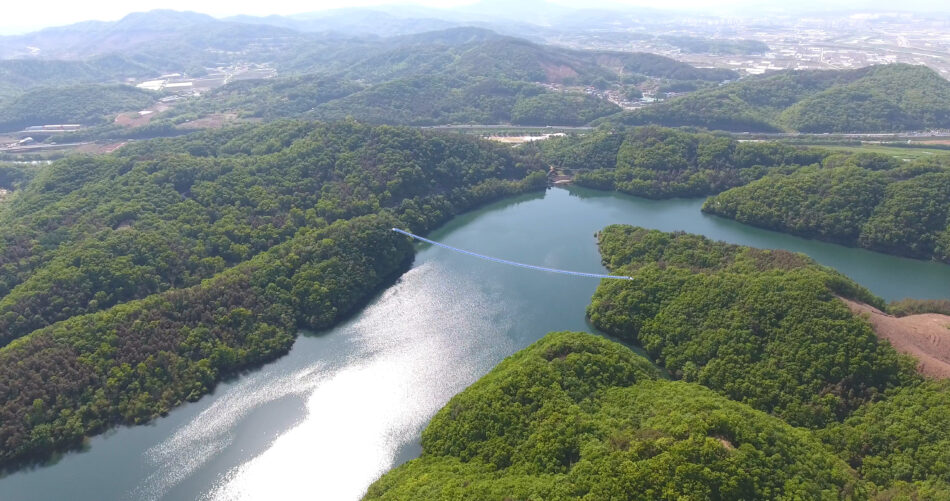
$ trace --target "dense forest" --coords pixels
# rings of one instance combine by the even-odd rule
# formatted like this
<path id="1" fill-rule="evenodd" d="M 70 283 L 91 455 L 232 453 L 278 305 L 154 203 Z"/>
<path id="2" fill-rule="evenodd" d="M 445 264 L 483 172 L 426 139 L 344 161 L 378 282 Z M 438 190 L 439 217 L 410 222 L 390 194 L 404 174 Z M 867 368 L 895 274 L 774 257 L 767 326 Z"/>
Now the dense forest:
<path id="1" fill-rule="evenodd" d="M 200 14 L 163 11 L 0 39 L 0 54 L 24 58 L 0 61 L 0 132 L 53 122 L 98 126 L 65 137 L 77 139 L 170 137 L 127 144 L 111 155 L 68 157 L 46 166 L 0 163 L 0 189 L 17 191 L 0 205 L 0 469 L 44 460 L 116 425 L 146 423 L 210 392 L 219 381 L 287 354 L 300 329 L 324 330 L 351 315 L 410 266 L 415 248 L 391 227 L 426 232 L 457 214 L 498 198 L 546 187 L 549 169 L 572 176 L 578 185 L 654 198 L 712 195 L 703 210 L 745 223 L 879 251 L 950 262 L 950 156 L 909 162 L 878 154 L 846 154 L 776 142 L 739 141 L 726 134 L 664 127 L 679 126 L 739 131 L 876 132 L 950 126 L 950 84 L 926 67 L 895 64 L 842 71 L 785 71 L 742 79 L 730 69 L 699 68 L 655 54 L 584 51 L 540 44 L 479 28 L 458 28 L 391 36 L 301 32 L 294 27 L 218 20 Z M 604 265 L 632 280 L 603 280 L 586 310 L 590 324 L 618 341 L 641 347 L 647 358 L 616 342 L 586 333 L 556 332 L 513 355 L 438 411 L 422 435 L 422 454 L 371 485 L 367 499 L 950 499 L 950 384 L 921 378 L 912 359 L 895 351 L 839 299 L 848 298 L 900 315 L 950 311 L 948 300 L 904 300 L 887 305 L 858 284 L 803 255 L 713 242 L 700 236 L 613 225 L 596 234 Z M 131 128 L 111 122 L 116 113 L 142 110 L 163 95 L 119 83 L 175 71 L 195 74 L 240 62 L 272 64 L 279 78 L 233 82 L 200 96 L 187 98 L 146 126 Z M 497 123 L 538 126 L 604 124 L 590 132 L 511 146 L 411 126 Z M 654 38 L 686 52 L 745 54 L 769 50 L 762 42 L 665 35 Z M 636 99 L 647 93 L 693 93 L 628 113 L 602 96 L 608 89 Z M 248 122 L 194 134 L 180 124 L 226 111 Z"/>
<path id="2" fill-rule="evenodd" d="M 732 70 L 700 68 L 655 54 L 575 50 L 539 44 L 477 28 L 460 28 L 384 38 L 281 33 L 280 37 L 266 38 L 268 27 L 210 23 L 216 28 L 202 38 L 194 32 L 177 46 L 163 29 L 176 33 L 176 21 L 187 34 L 211 22 L 203 16 L 155 12 L 157 28 L 148 28 L 161 49 L 131 48 L 81 61 L 5 61 L 12 85 L 0 110 L 0 128 L 14 128 L 35 122 L 102 123 L 105 115 L 142 109 L 141 102 L 132 100 L 127 87 L 76 87 L 64 90 L 29 89 L 33 87 L 90 82 L 114 82 L 123 78 L 159 75 L 157 68 L 199 75 L 212 62 L 182 54 L 182 62 L 167 63 L 156 54 L 178 54 L 195 45 L 218 48 L 244 44 L 243 56 L 249 61 L 272 65 L 281 76 L 274 79 L 239 80 L 202 95 L 182 100 L 171 110 L 155 116 L 149 124 L 132 129 L 110 125 L 68 136 L 72 140 L 145 138 L 180 134 L 181 123 L 220 113 L 235 113 L 246 119 L 304 118 L 330 121 L 351 118 L 371 124 L 418 125 L 508 123 L 524 125 L 583 125 L 621 112 L 620 107 L 602 97 L 584 93 L 587 87 L 635 90 L 645 80 L 676 89 L 693 89 L 738 77 Z M 119 21 L 130 30 L 148 24 L 146 18 Z M 238 30 L 231 42 L 217 36 Z"/>
<path id="3" fill-rule="evenodd" d="M 165 115 L 177 121 L 193 120 L 205 115 L 226 111 L 239 111 L 243 117 L 265 119 L 270 120 L 304 115 L 323 103 L 350 95 L 365 88 L 354 81 L 318 75 L 305 75 L 296 77 L 288 77 L 269 80 L 243 80 L 234 82 L 214 90 L 201 99 L 189 100 L 176 106 L 175 110 Z"/>
<path id="4" fill-rule="evenodd" d="M 555 332 L 503 361 L 495 369 L 455 397 L 437 414 L 422 434 L 423 455 L 390 472 L 371 486 L 365 499 L 404 500 L 575 499 L 859 499 L 865 488 L 843 461 L 827 451 L 815 437 L 741 403 L 734 402 L 696 384 L 661 380 L 648 362 L 621 345 L 586 333 Z"/>
<path id="5" fill-rule="evenodd" d="M 643 197 L 660 198 L 679 196 L 697 196 L 717 193 L 736 186 L 740 186 L 773 172 L 785 172 L 796 167 L 821 161 L 828 153 L 820 150 L 791 147 L 775 142 L 739 142 L 727 136 L 698 133 L 655 127 L 641 127 L 624 130 L 602 128 L 590 134 L 549 139 L 531 147 L 539 149 L 544 160 L 555 167 L 576 173 L 575 182 L 579 185 L 608 190 L 616 190 Z"/>
<path id="6" fill-rule="evenodd" d="M 309 38 L 288 29 L 221 21 L 202 14 L 159 10 L 145 13 L 134 13 L 114 22 L 95 21 L 48 29 L 23 35 L 0 37 L 0 104 L 33 88 L 71 86 L 81 84 L 121 84 L 130 78 L 147 79 L 170 73 L 202 73 L 204 68 L 241 61 L 266 62 L 278 57 L 292 45 L 313 43 Z M 275 40 L 283 41 L 275 47 Z"/>
<path id="7" fill-rule="evenodd" d="M 912 162 L 900 162 L 886 155 L 829 155 L 822 164 L 787 173 L 776 173 L 744 186 L 727 191 L 709 199 L 702 210 L 749 224 L 899 255 L 950 262 L 950 156 L 934 157 Z"/>
<path id="8" fill-rule="evenodd" d="M 260 127 L 242 127 L 129 145 L 116 155 L 68 158 L 43 169 L 0 214 L 0 342 L 0 460 L 4 462 L 40 457 L 115 424 L 144 422 L 208 391 L 222 376 L 275 357 L 289 350 L 297 328 L 325 328 L 360 304 L 411 260 L 412 248 L 388 229 L 396 225 L 423 232 L 458 212 L 495 198 L 546 186 L 543 166 L 509 148 L 465 137 L 345 122 L 327 125 L 283 121 Z"/>
<path id="9" fill-rule="evenodd" d="M 731 69 L 699 68 L 666 57 L 653 54 L 574 50 L 551 45 L 536 44 L 523 39 L 501 35 L 488 29 L 462 27 L 378 40 L 352 39 L 321 40 L 313 44 L 312 51 L 329 51 L 331 55 L 314 54 L 309 51 L 278 62 L 280 68 L 293 73 L 333 73 L 349 79 L 377 83 L 423 75 L 463 78 L 477 77 L 571 85 L 589 85 L 602 78 L 615 83 L 638 75 L 676 80 L 704 80 L 718 82 L 738 77 Z"/>
<path id="10" fill-rule="evenodd" d="M 738 80 L 739 74 L 727 69 L 699 68 L 655 54 L 576 50 L 534 43 L 480 28 L 464 27 L 383 38 L 325 33 L 305 33 L 286 27 L 218 21 L 199 14 L 162 11 L 132 15 L 115 23 L 104 23 L 67 34 L 76 43 L 58 47 L 53 32 L 30 42 L 50 56 L 72 60 L 0 60 L 0 99 L 13 97 L 32 87 L 81 83 L 109 83 L 173 71 L 200 74 L 208 67 L 240 61 L 273 65 L 281 76 L 280 82 L 258 81 L 197 98 L 197 102 L 165 117 L 173 120 L 182 113 L 202 115 L 235 111 L 252 117 L 311 118 L 332 120 L 350 117 L 370 123 L 409 124 L 477 123 L 492 120 L 508 123 L 572 125 L 596 120 L 629 125 L 693 126 L 737 131 L 868 132 L 897 131 L 950 126 L 950 83 L 924 66 L 898 64 L 834 71 L 784 71 Z M 605 101 L 568 96 L 541 88 L 544 97 L 535 99 L 519 90 L 534 84 L 622 89 L 648 80 L 664 92 L 695 92 L 652 106 L 624 113 Z M 670 36 L 661 40 L 683 50 L 725 54 L 761 52 L 764 45 L 752 41 Z M 331 84 L 317 89 L 313 98 L 303 96 L 314 92 L 311 77 Z M 25 47 L 15 36 L 8 50 Z M 542 114 L 541 102 L 559 111 Z"/>
<path id="11" fill-rule="evenodd" d="M 797 71 L 789 70 L 748 78 L 719 87 L 707 89 L 653 106 L 622 114 L 609 120 L 630 125 L 655 124 L 669 126 L 694 126 L 720 130 L 766 132 L 793 131 L 820 133 L 825 132 L 875 132 L 915 130 L 950 127 L 950 82 L 925 66 L 894 64 L 849 70 L 819 70 Z"/>
<path id="12" fill-rule="evenodd" d="M 837 295 L 883 307 L 883 302 L 839 273 L 819 266 L 805 256 L 778 250 L 767 251 L 710 241 L 702 237 L 615 225 L 608 227 L 598 235 L 604 263 L 613 272 L 631 276 L 634 280 L 600 284 L 587 311 L 594 326 L 619 338 L 637 342 L 660 364 L 678 378 L 698 382 L 730 398 L 775 415 L 796 426 L 818 427 L 841 419 L 882 392 L 914 377 L 911 366 L 888 345 L 879 342 L 866 321 L 855 317 Z"/>
<path id="13" fill-rule="evenodd" d="M 257 62 L 273 60 L 295 45 L 310 43 L 314 38 L 287 28 L 220 20 L 204 14 L 166 10 L 156 10 L 148 12 L 133 12 L 114 22 L 92 21 L 46 29 L 22 35 L 0 37 L 0 55 L 14 70 L 13 75 L 26 77 L 29 84 L 30 74 L 59 80 L 43 82 L 43 85 L 61 85 L 73 75 L 84 77 L 83 83 L 114 83 L 129 77 L 144 78 L 174 72 L 190 72 L 195 69 L 237 62 Z M 49 73 L 36 73 L 42 69 Z"/>
<path id="14" fill-rule="evenodd" d="M 671 86 L 678 82 L 717 82 L 738 76 L 729 70 L 701 69 L 658 55 L 571 50 L 538 44 L 476 28 L 455 28 L 447 30 L 395 37 L 381 41 L 338 39 L 316 41 L 302 53 L 278 61 L 277 66 L 292 76 L 271 80 L 234 83 L 191 101 L 164 116 L 177 122 L 219 112 L 237 112 L 244 116 L 258 118 L 305 117 L 331 121 L 351 117 L 368 123 L 417 125 L 508 123 L 527 125 L 581 125 L 620 112 L 620 107 L 603 99 L 575 91 L 553 91 L 541 84 L 606 87 L 619 86 L 652 78 Z"/>
<path id="15" fill-rule="evenodd" d="M 129 77 L 142 78 L 157 74 L 158 69 L 120 55 L 107 55 L 80 61 L 63 61 L 39 59 L 0 59 L 0 104 L 32 88 L 112 82 L 116 82 Z"/>
<path id="16" fill-rule="evenodd" d="M 37 173 L 38 167 L 28 164 L 4 163 L 0 163 L 0 188 L 11 191 L 18 189 L 29 183 Z"/>
<path id="17" fill-rule="evenodd" d="M 138 111 L 154 103 L 160 96 L 156 93 L 125 85 L 95 85 L 91 84 L 66 87 L 46 87 L 29 91 L 0 106 L 0 131 L 17 131 L 29 126 L 70 123 L 71 124 L 96 125 L 111 121 L 119 111 Z"/>
<path id="18" fill-rule="evenodd" d="M 524 146 L 524 150 L 540 156 L 545 162 L 574 177 L 575 184 L 605 190 L 616 190 L 648 198 L 712 195 L 703 206 L 703 211 L 757 226 L 898 255 L 950 262 L 950 155 L 928 157 L 913 161 L 902 161 L 890 155 L 869 152 L 843 153 L 827 149 L 794 146 L 777 142 L 741 142 L 724 135 L 648 126 L 631 128 L 600 128 L 588 134 L 560 137 Z"/>
<path id="19" fill-rule="evenodd" d="M 922 499 L 945 500 L 950 499 L 950 429 L 950 382 L 926 382 L 918 386 L 903 388 L 890 394 L 884 399 L 861 408 L 843 423 L 834 425 L 818 433 L 829 444 L 865 478 L 881 487 L 885 494 L 882 499 Z"/>
<path id="20" fill-rule="evenodd" d="M 429 125 L 468 123 L 481 124 L 510 123 L 524 125 L 546 125 L 551 124 L 573 126 L 584 125 L 594 119 L 618 112 L 621 108 L 600 98 L 577 93 L 551 92 L 533 83 L 478 78 L 470 80 L 419 76 L 383 83 L 316 107 L 304 115 L 328 120 L 354 117 L 371 123 Z"/>
<path id="21" fill-rule="evenodd" d="M 605 264 L 613 272 L 633 276 L 632 281 L 602 280 L 588 310 L 593 324 L 620 339 L 640 344 L 675 381 L 669 381 L 630 349 L 591 334 L 555 332 L 509 358 L 442 407 L 422 434 L 423 455 L 389 472 L 370 487 L 365 499 L 739 499 L 950 500 L 950 385 L 923 380 L 913 371 L 913 363 L 876 338 L 865 319 L 852 314 L 837 295 L 881 306 L 881 301 L 837 272 L 817 265 L 804 255 L 730 245 L 683 233 L 668 233 L 614 225 L 597 235 Z"/>

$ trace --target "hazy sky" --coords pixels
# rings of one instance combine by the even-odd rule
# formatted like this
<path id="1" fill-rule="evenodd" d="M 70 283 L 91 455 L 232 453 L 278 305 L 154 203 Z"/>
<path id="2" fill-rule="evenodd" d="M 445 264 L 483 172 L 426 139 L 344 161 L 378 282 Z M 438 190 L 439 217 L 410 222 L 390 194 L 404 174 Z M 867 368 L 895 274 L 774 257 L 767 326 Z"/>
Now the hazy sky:
<path id="1" fill-rule="evenodd" d="M 437 7 L 469 4 L 476 2 L 463 0 L 321 0 L 253 0 L 139 0 L 135 1 L 121 0 L 96 0 L 88 1 L 66 0 L 46 0 L 40 3 L 41 8 L 31 1 L 12 0 L 4 4 L 0 18 L 0 33 L 26 32 L 44 27 L 68 24 L 91 19 L 109 21 L 118 19 L 129 13 L 159 9 L 187 10 L 205 13 L 217 17 L 223 17 L 241 14 L 260 16 L 273 14 L 286 15 L 343 7 L 368 6 L 384 4 L 416 4 Z"/>
<path id="2" fill-rule="evenodd" d="M 44 0 L 36 3 L 23 0 L 12 0 L 4 3 L 0 17 L 0 34 L 22 33 L 50 26 L 56 26 L 87 20 L 116 20 L 131 12 L 158 9 L 191 10 L 219 17 L 244 14 L 260 16 L 274 14 L 283 15 L 310 12 L 334 8 L 388 4 L 414 4 L 435 7 L 449 7 L 476 3 L 476 0 L 291 0 L 140 0 L 136 1 L 120 0 L 96 0 L 88 1 L 66 0 Z M 652 0 L 553 0 L 561 4 L 572 4 L 586 8 L 601 5 L 620 4 L 670 9 L 707 9 L 713 7 L 735 8 L 743 4 L 761 6 L 765 4 L 790 5 L 788 0 L 667 0 L 660 2 Z M 818 7 L 836 7 L 859 8 L 872 5 L 881 6 L 899 6 L 905 9 L 949 11 L 948 4 L 941 0 L 903 0 L 898 5 L 888 0 L 796 0 L 793 5 L 809 4 Z"/>

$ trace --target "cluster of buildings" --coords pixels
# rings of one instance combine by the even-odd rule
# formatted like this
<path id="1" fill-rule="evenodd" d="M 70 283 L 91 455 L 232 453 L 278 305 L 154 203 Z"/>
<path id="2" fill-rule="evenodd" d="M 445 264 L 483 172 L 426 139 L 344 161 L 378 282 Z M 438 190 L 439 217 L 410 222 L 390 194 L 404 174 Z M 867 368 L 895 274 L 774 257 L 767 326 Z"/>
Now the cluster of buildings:
<path id="1" fill-rule="evenodd" d="M 237 65 L 221 66 L 206 69 L 207 74 L 200 76 L 189 76 L 178 73 L 173 73 L 162 75 L 156 78 L 136 83 L 132 81 L 138 88 L 156 91 L 167 91 L 177 95 L 198 95 L 236 80 L 271 78 L 278 76 L 276 70 L 270 64 L 253 64 L 247 63 Z"/>
<path id="2" fill-rule="evenodd" d="M 698 66 L 728 67 L 747 74 L 759 74 L 774 70 L 797 69 L 846 69 L 878 64 L 902 63 L 926 65 L 950 79 L 950 17 L 927 17 L 904 14 L 872 13 L 854 13 L 850 15 L 774 18 L 695 18 L 688 20 L 670 20 L 664 25 L 635 27 L 630 32 L 620 31 L 613 35 L 601 32 L 549 40 L 551 42 L 578 48 L 649 52 L 664 55 Z M 659 34 L 711 39 L 754 40 L 765 43 L 769 49 L 765 53 L 728 54 L 690 53 L 668 43 Z"/>
<path id="3" fill-rule="evenodd" d="M 52 125 L 44 125 L 30 126 L 25 128 L 24 131 L 30 133 L 53 133 L 73 131 L 79 130 L 82 126 L 79 124 L 54 124 Z M 31 139 L 30 137 L 25 139 Z"/>

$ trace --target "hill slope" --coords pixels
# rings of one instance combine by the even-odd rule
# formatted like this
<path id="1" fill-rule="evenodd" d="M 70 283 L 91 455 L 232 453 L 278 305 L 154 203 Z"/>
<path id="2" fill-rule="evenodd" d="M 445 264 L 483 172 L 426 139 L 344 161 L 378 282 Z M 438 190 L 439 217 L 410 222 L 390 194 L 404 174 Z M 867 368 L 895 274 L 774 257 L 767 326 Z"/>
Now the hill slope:
<path id="1" fill-rule="evenodd" d="M 777 132 L 785 130 L 807 132 L 876 132 L 915 130 L 934 127 L 950 127 L 950 83 L 925 66 L 896 64 L 839 71 L 786 71 L 749 78 L 712 89 L 704 90 L 641 110 L 623 114 L 618 120 L 628 125 L 657 124 L 671 126 L 694 126 L 735 131 Z"/>
<path id="2" fill-rule="evenodd" d="M 37 59 L 22 59 L 0 60 L 0 103 L 27 90 L 38 87 L 72 86 L 93 83 L 118 83 L 127 78 L 140 78 L 155 75 L 160 70 L 148 61 L 137 61 L 131 58 L 112 54 L 80 61 L 49 60 Z"/>
<path id="3" fill-rule="evenodd" d="M 291 35 L 294 31 L 270 26 L 224 22 L 204 14 L 166 10 L 132 13 L 115 22 L 89 21 L 66 26 L 50 28 L 23 35 L 0 37 L 0 55 L 3 59 L 33 57 L 38 56 L 45 59 L 81 60 L 112 53 L 148 52 L 155 48 L 164 48 L 180 44 L 188 45 L 199 51 L 209 48 L 227 49 L 237 47 L 255 39 Z"/>
<path id="4" fill-rule="evenodd" d="M 621 128 L 616 130 L 602 129 L 586 135 L 551 139 L 532 146 L 538 148 L 546 161 L 553 166 L 575 172 L 575 182 L 580 185 L 601 189 L 622 191 L 630 194 L 652 198 L 707 195 L 745 184 L 772 172 L 780 172 L 821 161 L 829 152 L 813 149 L 797 148 L 773 142 L 740 142 L 728 137 L 704 133 L 692 133 L 674 129 L 655 127 L 641 127 L 625 130 Z"/>
<path id="5" fill-rule="evenodd" d="M 70 123 L 88 125 L 93 125 L 111 121 L 115 114 L 122 111 L 143 109 L 156 101 L 159 94 L 125 85 L 80 85 L 71 87 L 34 89 L 9 101 L 0 107 L 0 132 L 20 130 L 28 126 Z"/>
<path id="6" fill-rule="evenodd" d="M 236 111 L 260 117 L 258 102 L 301 101 L 296 97 L 308 93 L 313 80 L 336 80 L 338 89 L 348 89 L 349 93 L 324 100 L 311 100 L 310 108 L 277 106 L 268 109 L 265 115 L 288 117 L 305 116 L 329 120 L 351 117 L 373 123 L 427 125 L 459 123 L 510 123 L 530 125 L 583 125 L 595 119 L 619 112 L 620 108 L 607 100 L 584 94 L 583 85 L 618 86 L 632 75 L 670 80 L 721 80 L 736 76 L 729 70 L 701 69 L 660 56 L 571 50 L 541 45 L 476 28 L 455 28 L 380 40 L 368 39 L 325 39 L 301 44 L 298 51 L 279 57 L 276 64 L 281 71 L 306 75 L 270 82 L 250 83 L 212 93 L 172 114 L 196 115 Z M 551 85 L 575 86 L 567 92 L 551 92 Z"/>
<path id="7" fill-rule="evenodd" d="M 845 499 L 856 486 L 848 467 L 806 432 L 693 384 L 659 380 L 649 364 L 624 346 L 588 334 L 555 332 L 502 362 L 487 375 L 451 400 L 434 418 L 423 433 L 423 456 L 391 471 L 370 487 L 365 499 L 392 500 L 561 499 Z"/>
<path id="8" fill-rule="evenodd" d="M 282 123 L 131 144 L 115 155 L 70 158 L 48 166 L 0 211 L 0 346 L 0 417 L 0 463 L 43 457 L 119 423 L 142 423 L 209 391 L 221 377 L 287 353 L 298 327 L 327 328 L 367 299 L 384 282 L 405 269 L 413 247 L 389 231 L 394 225 L 423 231 L 465 209 L 497 197 L 546 186 L 542 166 L 506 147 L 457 135 L 438 135 L 405 128 L 374 128 L 345 121 L 337 124 Z"/>
<path id="9" fill-rule="evenodd" d="M 787 174 L 774 174 L 744 186 L 734 188 L 709 199 L 703 206 L 704 211 L 753 225 L 899 255 L 950 262 L 950 156 L 920 160 L 910 164 L 902 164 L 892 159 L 888 162 L 879 162 L 874 155 L 858 155 L 851 157 L 832 156 L 826 159 L 823 167 L 810 167 Z"/>
<path id="10" fill-rule="evenodd" d="M 835 295 L 847 297 L 882 307 L 882 302 L 836 271 L 818 266 L 805 256 L 778 250 L 768 251 L 711 241 L 699 236 L 614 225 L 600 232 L 599 242 L 604 262 L 613 272 L 631 276 L 633 280 L 604 281 L 597 289 L 587 312 L 593 325 L 617 337 L 637 342 L 656 360 L 676 376 L 705 385 L 723 395 L 775 415 L 796 426 L 818 427 L 841 419 L 879 393 L 900 383 L 914 372 L 890 346 L 879 341 L 867 322 L 853 314 Z"/>
<path id="11" fill-rule="evenodd" d="M 834 425 L 820 432 L 820 436 L 836 450 L 865 478 L 881 487 L 888 499 L 928 499 L 944 501 L 950 499 L 950 473 L 945 466 L 950 460 L 950 381 L 932 382 L 900 389 L 879 402 L 868 404 L 843 423 Z"/>

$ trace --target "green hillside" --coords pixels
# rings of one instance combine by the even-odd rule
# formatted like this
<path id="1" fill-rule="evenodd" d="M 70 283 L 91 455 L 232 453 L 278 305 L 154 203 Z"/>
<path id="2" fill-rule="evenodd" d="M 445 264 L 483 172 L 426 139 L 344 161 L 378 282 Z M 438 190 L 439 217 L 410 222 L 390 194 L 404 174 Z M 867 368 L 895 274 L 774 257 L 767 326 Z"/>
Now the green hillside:
<path id="1" fill-rule="evenodd" d="M 611 271 L 634 279 L 605 281 L 597 289 L 587 312 L 593 325 L 607 333 L 642 346 L 652 358 L 678 378 L 702 384 L 723 395 L 779 417 L 796 426 L 818 427 L 840 420 L 887 389 L 914 377 L 912 368 L 887 344 L 879 342 L 868 323 L 857 317 L 835 296 L 844 296 L 883 307 L 883 302 L 836 271 L 819 266 L 805 256 L 778 250 L 768 251 L 710 241 L 701 236 L 613 225 L 600 232 L 599 241 L 603 261 Z"/>
<path id="2" fill-rule="evenodd" d="M 590 499 L 742 499 L 949 500 L 950 396 L 946 382 L 925 381 L 915 375 L 911 363 L 875 338 L 865 320 L 852 314 L 835 294 L 879 304 L 878 300 L 837 272 L 819 266 L 803 255 L 730 245 L 683 233 L 665 233 L 615 224 L 598 234 L 602 256 L 610 270 L 633 276 L 633 281 L 602 281 L 589 308 L 592 323 L 624 340 L 638 343 L 679 381 L 667 381 L 646 361 L 624 346 L 587 333 L 556 332 L 515 354 L 447 403 L 422 433 L 422 455 L 390 471 L 370 487 L 364 500 Z"/>
<path id="3" fill-rule="evenodd" d="M 74 156 L 45 167 L 0 213 L 0 346 L 0 450 L 0 463 L 41 458 L 119 423 L 143 423 L 209 391 L 220 378 L 287 353 L 299 328 L 325 329 L 360 305 L 411 261 L 412 246 L 388 230 L 395 225 L 422 232 L 462 211 L 496 198 L 546 186 L 543 166 L 509 148 L 459 135 L 442 135 L 404 128 L 370 127 L 347 121 L 329 125 L 293 122 L 232 129 L 128 145 L 120 154 L 95 157 Z"/>
<path id="4" fill-rule="evenodd" d="M 242 116 L 263 118 L 300 117 L 334 120 L 349 117 L 370 123 L 418 125 L 508 123 L 524 125 L 584 125 L 596 119 L 619 113 L 620 108 L 607 100 L 582 93 L 583 86 L 622 86 L 632 78 L 653 78 L 672 82 L 719 81 L 736 77 L 730 70 L 700 69 L 662 56 L 573 50 L 541 45 L 475 28 L 456 28 L 382 40 L 352 39 L 317 40 L 300 46 L 300 51 L 276 56 L 279 70 L 300 75 L 267 81 L 233 83 L 165 115 L 175 122 L 219 112 L 239 112 Z M 556 84 L 574 87 L 561 93 L 542 86 Z"/>
<path id="5" fill-rule="evenodd" d="M 899 255 L 950 262 L 950 156 L 942 156 L 906 163 L 884 155 L 862 153 L 851 156 L 839 155 L 826 158 L 822 167 L 815 166 L 788 173 L 770 175 L 750 184 L 727 191 L 709 199 L 703 206 L 704 211 L 753 225 Z"/>
<path id="6" fill-rule="evenodd" d="M 313 111 L 322 104 L 359 92 L 364 86 L 348 80 L 314 74 L 265 80 L 245 80 L 237 81 L 211 91 L 200 99 L 190 100 L 176 106 L 174 111 L 165 115 L 177 121 L 191 120 L 214 113 L 235 111 L 245 118 L 257 118 L 269 120 L 291 117 L 302 117 Z"/>
<path id="7" fill-rule="evenodd" d="M 950 471 L 947 467 L 950 462 L 950 382 L 941 381 L 901 389 L 881 401 L 867 405 L 842 424 L 836 424 L 820 432 L 820 436 L 836 450 L 865 478 L 880 486 L 886 494 L 883 499 L 929 499 L 947 501 L 950 497 Z"/>
<path id="8" fill-rule="evenodd" d="M 119 55 L 109 55 L 82 61 L 72 61 L 29 59 L 20 59 L 0 60 L 0 106 L 27 90 L 39 87 L 51 87 L 74 86 L 79 84 L 119 82 L 126 78 L 135 77 L 141 78 L 155 75 L 158 69 Z"/>
<path id="9" fill-rule="evenodd" d="M 620 345 L 585 333 L 554 332 L 508 359 L 448 403 L 423 431 L 423 455 L 388 473 L 370 487 L 365 499 L 395 500 L 570 499 L 849 499 L 861 488 L 852 471 L 808 433 L 740 403 L 731 401 L 695 384 L 660 380 L 647 361 Z"/>
<path id="10" fill-rule="evenodd" d="M 788 131 L 813 132 L 888 132 L 950 127 L 950 83 L 925 66 L 895 64 L 867 67 L 854 70 L 802 71 L 785 71 L 748 78 L 716 88 L 704 90 L 657 105 L 621 115 L 616 120 L 628 125 L 656 124 L 670 126 L 695 126 L 721 130 L 767 132 Z"/>
<path id="11" fill-rule="evenodd" d="M 93 83 L 123 83 L 129 78 L 153 78 L 165 73 L 182 72 L 233 62 L 268 62 L 293 51 L 295 44 L 310 43 L 310 37 L 283 28 L 220 21 L 203 14 L 157 10 L 143 13 L 133 13 L 115 22 L 90 21 L 67 26 L 51 28 L 23 35 L 0 37 L 0 102 L 35 87 L 62 87 Z"/>
<path id="12" fill-rule="evenodd" d="M 435 74 L 450 77 L 469 78 L 473 77 L 496 78 L 521 81 L 583 85 L 592 83 L 599 78 L 618 82 L 621 75 L 638 75 L 675 80 L 703 80 L 716 82 L 736 78 L 737 74 L 731 70 L 700 68 L 662 56 L 652 54 L 573 50 L 555 46 L 538 44 L 514 37 L 503 36 L 489 30 L 474 28 L 453 28 L 444 30 L 378 40 L 350 39 L 315 40 L 302 47 L 304 54 L 288 54 L 277 61 L 280 68 L 293 73 L 331 72 L 349 78 L 375 83 L 413 76 Z M 310 52 L 325 51 L 333 56 Z"/>
<path id="13" fill-rule="evenodd" d="M 545 161 L 558 168 L 567 169 L 574 173 L 576 184 L 601 189 L 616 190 L 643 197 L 662 198 L 677 196 L 697 196 L 717 193 L 732 187 L 744 185 L 771 172 L 782 172 L 820 161 L 829 153 L 814 149 L 798 148 L 777 143 L 740 142 L 725 136 L 655 127 L 640 127 L 628 129 L 602 129 L 587 135 L 549 139 L 536 145 Z"/>
<path id="14" fill-rule="evenodd" d="M 90 85 L 66 87 L 41 88 L 29 91 L 0 106 L 0 131 L 16 131 L 29 126 L 68 123 L 73 124 L 94 125 L 110 122 L 117 113 L 125 111 L 136 111 L 147 107 L 157 101 L 159 94 L 125 85 Z"/>
<path id="15" fill-rule="evenodd" d="M 29 59 L 0 62 L 0 76 L 6 77 L 0 87 L 0 97 L 12 98 L 32 87 L 74 85 L 78 83 L 106 83 L 176 71 L 189 73 L 238 61 L 271 64 L 281 77 L 274 81 L 237 82 L 181 104 L 136 133 L 117 126 L 89 132 L 85 138 L 125 138 L 174 133 L 174 125 L 217 113 L 234 112 L 245 118 L 314 118 L 328 121 L 350 117 L 369 123 L 416 125 L 497 123 L 532 125 L 580 125 L 621 112 L 619 107 L 603 98 L 585 94 L 585 87 L 625 89 L 632 84 L 654 79 L 661 85 L 685 85 L 692 88 L 737 78 L 732 70 L 701 68 L 653 54 L 573 50 L 501 35 L 487 29 L 463 27 L 389 38 L 303 33 L 285 27 L 219 21 L 203 15 L 165 11 L 133 14 L 113 23 L 94 22 L 49 30 L 22 37 L 0 37 L 0 51 L 31 43 L 46 55 L 71 59 L 62 61 Z"/>

